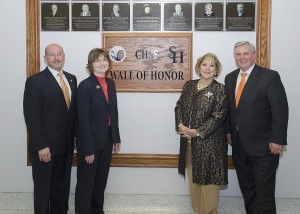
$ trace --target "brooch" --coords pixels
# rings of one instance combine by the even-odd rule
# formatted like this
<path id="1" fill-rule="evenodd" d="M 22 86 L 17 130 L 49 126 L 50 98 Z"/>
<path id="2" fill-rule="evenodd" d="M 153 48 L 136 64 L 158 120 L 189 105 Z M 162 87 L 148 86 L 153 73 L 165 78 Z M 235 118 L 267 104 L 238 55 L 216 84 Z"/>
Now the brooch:
<path id="1" fill-rule="evenodd" d="M 214 95 L 212 94 L 214 93 L 211 93 L 210 91 L 205 94 L 204 95 L 209 98 Z"/>
<path id="2" fill-rule="evenodd" d="M 102 87 L 98 85 L 96 87 L 98 90 Z"/>

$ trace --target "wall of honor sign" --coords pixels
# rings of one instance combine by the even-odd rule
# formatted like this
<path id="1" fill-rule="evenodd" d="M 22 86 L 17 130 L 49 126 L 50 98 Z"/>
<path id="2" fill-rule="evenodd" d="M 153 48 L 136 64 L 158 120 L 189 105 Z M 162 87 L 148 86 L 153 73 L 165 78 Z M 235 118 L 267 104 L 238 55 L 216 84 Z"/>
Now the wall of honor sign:
<path id="1" fill-rule="evenodd" d="M 181 91 L 183 86 L 186 81 L 191 79 L 192 65 L 192 33 L 163 33 L 145 33 L 141 34 L 135 33 L 128 33 L 124 34 L 118 33 L 103 33 L 103 47 L 110 51 L 110 56 L 113 62 L 112 69 L 108 76 L 115 80 L 117 91 L 122 92 L 177 92 Z"/>

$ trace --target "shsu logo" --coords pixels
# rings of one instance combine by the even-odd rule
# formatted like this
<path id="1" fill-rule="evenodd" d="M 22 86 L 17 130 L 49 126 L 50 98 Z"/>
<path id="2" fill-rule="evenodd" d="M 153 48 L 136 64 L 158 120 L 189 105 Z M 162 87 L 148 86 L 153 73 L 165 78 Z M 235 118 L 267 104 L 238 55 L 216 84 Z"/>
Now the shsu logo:
<path id="1" fill-rule="evenodd" d="M 159 57 L 159 52 L 158 50 L 154 50 L 140 49 L 135 52 L 135 57 L 138 59 L 158 59 Z M 176 51 L 176 47 L 174 46 L 169 47 L 169 51 L 168 58 L 169 56 L 172 60 L 172 63 L 184 63 L 183 57 L 184 51 L 182 50 Z"/>
<path id="2" fill-rule="evenodd" d="M 175 46 L 171 46 L 169 49 L 169 53 L 170 52 L 168 56 L 171 58 L 172 58 L 172 63 L 177 63 L 177 60 L 175 59 L 179 58 L 179 63 L 183 63 L 183 55 L 184 51 L 182 50 L 177 51 L 176 53 L 175 49 L 176 51 L 176 47 Z M 179 53 L 179 56 L 177 56 L 177 53 Z"/>

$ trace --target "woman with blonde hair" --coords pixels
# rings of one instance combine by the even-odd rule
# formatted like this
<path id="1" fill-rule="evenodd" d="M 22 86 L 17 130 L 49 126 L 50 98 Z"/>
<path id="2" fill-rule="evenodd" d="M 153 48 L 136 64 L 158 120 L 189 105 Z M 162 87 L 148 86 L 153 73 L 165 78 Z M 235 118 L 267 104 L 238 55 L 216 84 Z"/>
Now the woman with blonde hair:
<path id="1" fill-rule="evenodd" d="M 176 104 L 175 111 L 176 130 L 180 133 L 180 147 L 178 171 L 181 175 L 185 176 L 185 171 L 187 170 L 189 185 L 189 189 L 193 214 L 217 214 L 220 186 L 228 184 L 227 151 L 227 145 L 224 124 L 227 113 L 227 104 L 224 85 L 214 79 L 219 76 L 221 68 L 221 64 L 216 55 L 211 53 L 208 53 L 198 59 L 195 68 L 201 79 L 187 81 L 184 86 L 180 97 Z"/>

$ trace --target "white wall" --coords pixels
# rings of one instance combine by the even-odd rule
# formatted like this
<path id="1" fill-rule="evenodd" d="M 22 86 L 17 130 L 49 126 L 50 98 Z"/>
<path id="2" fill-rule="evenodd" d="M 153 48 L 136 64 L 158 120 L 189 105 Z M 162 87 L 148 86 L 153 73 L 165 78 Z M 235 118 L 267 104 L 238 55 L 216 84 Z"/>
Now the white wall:
<path id="1" fill-rule="evenodd" d="M 1 45 L 2 51 L 0 64 L 2 68 L 0 83 L 1 110 L 0 115 L 0 192 L 32 192 L 32 186 L 31 167 L 26 167 L 26 128 L 24 122 L 22 108 L 22 101 L 26 71 L 26 34 L 25 1 L 21 0 L 3 2 L 5 8 L 14 8 L 14 18 L 7 10 L 0 14 L 2 20 L 7 20 L 0 23 L 1 31 Z M 273 0 L 272 12 L 271 67 L 279 71 L 287 91 L 290 107 L 290 120 L 288 134 L 288 145 L 287 150 L 282 157 L 278 171 L 276 197 L 289 197 L 300 198 L 300 188 L 297 188 L 300 175 L 298 168 L 299 161 L 297 156 L 300 146 L 297 141 L 300 137 L 297 129 L 300 125 L 298 118 L 299 100 L 296 96 L 296 78 L 300 76 L 295 65 L 298 56 L 299 44 L 296 39 L 297 35 L 296 29 L 299 25 L 296 8 L 300 8 L 300 2 L 296 0 L 286 0 L 284 4 L 293 5 L 293 12 L 287 17 L 282 16 L 282 3 Z M 179 137 L 174 130 L 174 107 L 179 95 L 178 93 L 119 93 L 120 128 L 123 145 L 122 153 L 178 153 L 178 142 Z M 107 188 L 107 193 L 171 194 L 188 194 L 187 183 L 178 174 L 176 169 L 154 168 L 112 168 Z M 85 66 L 88 52 L 92 48 L 101 46 L 101 34 L 97 32 L 48 32 L 41 34 L 41 62 L 42 60 L 43 50 L 47 44 L 54 42 L 62 44 L 66 54 L 66 61 L 64 69 L 76 75 L 80 81 L 86 77 Z M 241 40 L 248 40 L 255 43 L 255 33 L 243 32 L 195 32 L 193 40 L 193 61 L 208 51 L 216 53 L 219 57 L 223 65 L 223 70 L 218 80 L 223 83 L 225 75 L 235 68 L 232 52 L 232 48 L 235 42 Z M 234 170 L 229 170 L 229 185 L 220 193 L 224 196 L 232 196 L 241 195 Z M 76 168 L 72 170 L 72 193 L 76 184 Z M 43 61 L 40 66 L 44 68 Z"/>

